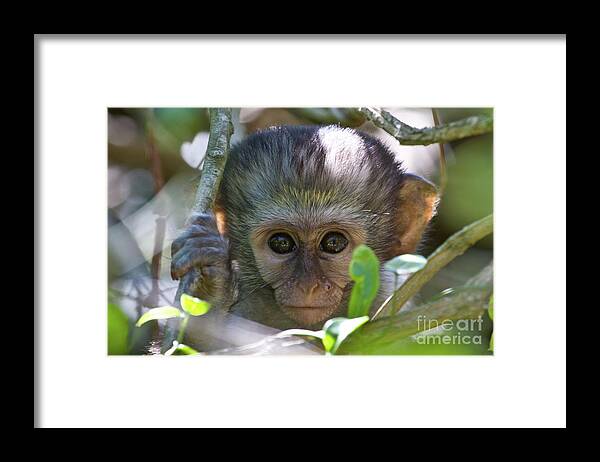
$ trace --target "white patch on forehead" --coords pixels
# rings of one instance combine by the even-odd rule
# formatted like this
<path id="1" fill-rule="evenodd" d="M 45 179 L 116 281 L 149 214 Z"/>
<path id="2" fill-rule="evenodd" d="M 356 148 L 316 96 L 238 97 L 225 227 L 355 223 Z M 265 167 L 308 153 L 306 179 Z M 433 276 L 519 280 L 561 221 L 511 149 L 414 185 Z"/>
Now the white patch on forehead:
<path id="1" fill-rule="evenodd" d="M 346 129 L 335 126 L 327 126 L 319 129 L 317 133 L 319 141 L 325 150 L 325 168 L 330 171 L 343 176 L 349 176 L 359 181 L 367 179 L 370 173 L 368 164 L 363 162 L 362 157 L 365 151 L 364 141 L 357 133 L 350 129 Z"/>

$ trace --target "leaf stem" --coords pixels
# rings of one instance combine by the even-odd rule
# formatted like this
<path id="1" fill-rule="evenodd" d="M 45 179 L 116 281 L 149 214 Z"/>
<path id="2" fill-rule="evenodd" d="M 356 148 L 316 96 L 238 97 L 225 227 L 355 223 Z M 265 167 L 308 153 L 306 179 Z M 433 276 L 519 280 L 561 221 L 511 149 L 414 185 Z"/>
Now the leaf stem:
<path id="1" fill-rule="evenodd" d="M 177 340 L 178 343 L 182 343 L 187 325 L 189 320 L 190 315 L 186 313 L 184 318 L 181 322 L 181 323 Z"/>

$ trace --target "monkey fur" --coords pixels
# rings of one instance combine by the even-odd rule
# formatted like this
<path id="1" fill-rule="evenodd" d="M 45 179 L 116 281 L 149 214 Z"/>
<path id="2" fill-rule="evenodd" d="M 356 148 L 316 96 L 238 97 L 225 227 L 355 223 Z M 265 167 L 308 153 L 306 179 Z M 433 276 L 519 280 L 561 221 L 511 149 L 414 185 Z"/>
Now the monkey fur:
<path id="1" fill-rule="evenodd" d="M 398 255 L 415 252 L 424 231 L 435 211 L 438 195 L 434 185 L 420 177 L 406 173 L 391 151 L 377 139 L 353 129 L 331 126 L 285 126 L 273 127 L 250 135 L 231 149 L 219 189 L 214 214 L 192 215 L 185 230 L 172 244 L 172 277 L 177 280 L 189 271 L 197 271 L 191 294 L 209 301 L 218 309 L 280 329 L 295 327 L 320 328 L 328 318 L 346 315 L 352 282 L 347 271 L 353 249 L 360 244 L 368 245 L 382 263 Z M 372 308 L 376 310 L 393 289 L 393 276 L 382 270 L 380 291 Z"/>

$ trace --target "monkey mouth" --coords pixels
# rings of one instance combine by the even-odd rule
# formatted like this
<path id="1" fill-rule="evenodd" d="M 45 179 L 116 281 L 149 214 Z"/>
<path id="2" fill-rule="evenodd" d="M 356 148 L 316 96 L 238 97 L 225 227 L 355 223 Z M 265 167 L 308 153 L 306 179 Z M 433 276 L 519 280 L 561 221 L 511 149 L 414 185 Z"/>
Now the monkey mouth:
<path id="1" fill-rule="evenodd" d="M 283 312 L 291 319 L 299 323 L 299 327 L 310 327 L 327 319 L 335 313 L 338 307 L 337 305 L 319 306 L 296 306 L 286 305 L 282 307 Z"/>

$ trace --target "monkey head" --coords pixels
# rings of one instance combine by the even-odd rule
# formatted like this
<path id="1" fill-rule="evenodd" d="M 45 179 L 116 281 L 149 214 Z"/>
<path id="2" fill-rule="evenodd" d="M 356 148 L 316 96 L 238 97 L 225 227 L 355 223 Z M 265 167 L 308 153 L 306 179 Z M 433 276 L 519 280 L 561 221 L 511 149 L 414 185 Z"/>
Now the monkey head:
<path id="1" fill-rule="evenodd" d="M 232 148 L 222 180 L 218 202 L 218 207 L 230 245 L 231 258 L 237 261 L 242 292 L 266 287 L 272 294 L 273 309 L 279 310 L 297 325 L 303 327 L 319 326 L 328 318 L 345 314 L 351 286 L 348 269 L 353 250 L 360 244 L 368 245 L 382 262 L 400 254 L 414 252 L 429 221 L 434 213 L 437 200 L 437 189 L 426 180 L 406 173 L 391 151 L 378 140 L 361 132 L 337 126 L 284 126 L 276 127 L 253 134 Z"/>

